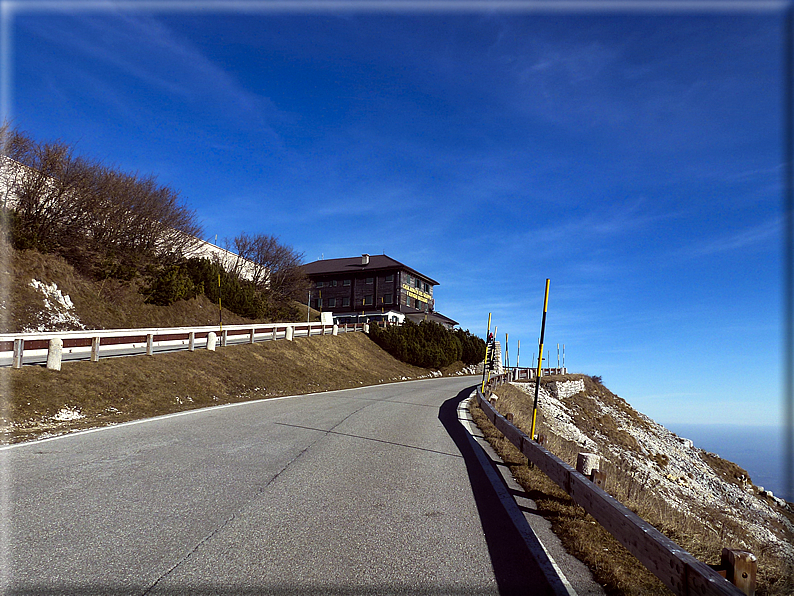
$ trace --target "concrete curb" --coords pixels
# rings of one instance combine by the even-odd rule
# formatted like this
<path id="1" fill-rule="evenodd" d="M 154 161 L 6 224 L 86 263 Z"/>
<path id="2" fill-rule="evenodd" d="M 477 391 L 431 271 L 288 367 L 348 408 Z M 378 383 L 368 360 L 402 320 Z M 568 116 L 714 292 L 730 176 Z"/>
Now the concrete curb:
<path id="1" fill-rule="evenodd" d="M 482 436 L 478 428 L 474 423 L 468 410 L 472 396 L 458 404 L 458 420 L 469 435 L 481 464 L 492 483 L 504 506 L 531 551 L 537 553 L 539 561 L 544 560 L 548 563 L 542 566 L 550 580 L 550 585 L 558 587 L 556 593 L 567 596 L 592 596 L 605 594 L 603 587 L 593 580 L 591 572 L 583 563 L 565 551 L 557 537 L 552 532 L 548 521 L 531 512 L 536 509 L 535 503 L 527 497 L 519 496 L 525 492 L 512 476 L 509 469 Z"/>

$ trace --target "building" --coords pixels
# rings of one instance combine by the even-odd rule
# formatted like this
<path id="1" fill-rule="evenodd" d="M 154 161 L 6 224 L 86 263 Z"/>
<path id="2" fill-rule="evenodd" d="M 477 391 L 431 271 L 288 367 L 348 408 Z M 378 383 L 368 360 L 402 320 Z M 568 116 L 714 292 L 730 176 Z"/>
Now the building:
<path id="1" fill-rule="evenodd" d="M 370 320 L 385 320 L 393 322 L 402 322 L 407 318 L 415 322 L 430 320 L 451 328 L 458 323 L 435 311 L 434 289 L 439 283 L 431 278 L 385 255 L 372 255 L 365 254 L 359 257 L 320 260 L 304 265 L 303 269 L 311 281 L 311 291 L 308 297 L 310 306 L 316 310 L 333 312 L 335 322 L 340 323 Z"/>

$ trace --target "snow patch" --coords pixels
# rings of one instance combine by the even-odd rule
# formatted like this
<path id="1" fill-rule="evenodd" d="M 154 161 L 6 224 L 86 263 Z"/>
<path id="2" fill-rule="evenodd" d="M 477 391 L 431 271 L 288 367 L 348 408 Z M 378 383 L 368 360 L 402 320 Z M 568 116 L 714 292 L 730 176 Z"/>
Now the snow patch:
<path id="1" fill-rule="evenodd" d="M 75 407 L 63 406 L 59 411 L 52 419 L 60 422 L 78 420 L 86 417 L 82 414 L 79 408 Z"/>
<path id="2" fill-rule="evenodd" d="M 38 325 L 34 328 L 25 328 L 25 332 L 38 332 L 62 330 L 85 329 L 85 327 L 74 313 L 74 305 L 69 295 L 64 293 L 58 288 L 56 283 L 48 284 L 32 278 L 30 286 L 44 294 L 44 310 L 38 314 Z"/>

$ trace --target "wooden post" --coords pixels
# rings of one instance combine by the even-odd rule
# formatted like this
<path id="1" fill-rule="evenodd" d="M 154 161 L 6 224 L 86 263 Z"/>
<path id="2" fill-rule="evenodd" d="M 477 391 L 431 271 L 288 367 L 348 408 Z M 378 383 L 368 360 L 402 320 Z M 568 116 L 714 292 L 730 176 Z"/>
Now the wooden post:
<path id="1" fill-rule="evenodd" d="M 726 579 L 739 588 L 742 592 L 748 596 L 754 596 L 756 588 L 757 562 L 757 558 L 751 553 L 745 551 L 723 548 L 721 556 L 721 565 L 726 571 Z"/>
<path id="2" fill-rule="evenodd" d="M 19 338 L 14 339 L 13 353 L 12 368 L 18 369 L 22 367 L 23 356 L 24 346 L 24 339 Z"/>
<path id="3" fill-rule="evenodd" d="M 194 350 L 195 352 L 195 332 L 190 332 L 189 335 L 189 351 L 193 352 Z"/>
<path id="4" fill-rule="evenodd" d="M 91 353 L 90 360 L 93 362 L 97 362 L 99 359 L 100 337 L 93 337 L 92 340 Z"/>
<path id="5" fill-rule="evenodd" d="M 512 413 L 508 412 L 505 416 L 506 420 L 510 422 L 513 422 L 514 417 Z"/>
<path id="6" fill-rule="evenodd" d="M 150 356 L 154 355 L 153 354 L 153 334 L 147 334 L 146 347 L 146 354 Z"/>
<path id="7" fill-rule="evenodd" d="M 589 479 L 596 485 L 601 488 L 605 490 L 606 486 L 606 474 L 604 471 L 596 470 L 592 470 L 591 474 L 589 475 Z"/>
<path id="8" fill-rule="evenodd" d="M 596 454 L 580 452 L 577 456 L 577 461 L 576 470 L 585 476 L 590 477 L 592 472 L 599 469 L 600 461 L 600 456 Z"/>

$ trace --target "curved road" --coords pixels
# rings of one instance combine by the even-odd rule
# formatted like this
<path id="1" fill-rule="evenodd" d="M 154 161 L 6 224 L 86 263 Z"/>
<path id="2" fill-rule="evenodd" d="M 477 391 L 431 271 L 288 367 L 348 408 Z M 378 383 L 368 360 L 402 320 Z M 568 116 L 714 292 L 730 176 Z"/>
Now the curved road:
<path id="1" fill-rule="evenodd" d="M 476 377 L 426 380 L 247 403 L 190 412 L 0 449 L 0 468 L 3 474 L 0 592 L 4 594 L 404 594 L 567 593 L 548 562 L 513 525 L 475 453 L 476 445 L 458 421 L 458 403 L 469 396 Z"/>

